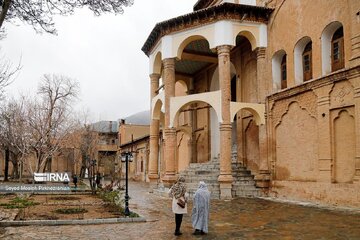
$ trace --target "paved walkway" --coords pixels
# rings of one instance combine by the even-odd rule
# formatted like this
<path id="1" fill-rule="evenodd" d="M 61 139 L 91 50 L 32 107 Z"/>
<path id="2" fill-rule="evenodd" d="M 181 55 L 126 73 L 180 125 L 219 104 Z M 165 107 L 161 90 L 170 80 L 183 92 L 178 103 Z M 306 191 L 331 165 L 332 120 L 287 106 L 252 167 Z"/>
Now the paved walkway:
<path id="1" fill-rule="evenodd" d="M 209 234 L 205 236 L 193 236 L 190 219 L 190 215 L 185 216 L 182 227 L 183 236 L 174 237 L 174 219 L 171 209 L 171 200 L 147 193 L 147 185 L 143 183 L 130 183 L 130 209 L 146 217 L 149 222 L 143 223 L 96 225 L 48 226 L 8 227 L 0 230 L 0 239 L 22 239 L 26 240 L 35 239 L 87 239 L 147 239 L 234 239 L 302 239 L 360 239 L 360 214 L 342 211 L 332 211 L 323 209 L 273 202 L 260 199 L 238 199 L 230 201 L 212 201 L 211 206 Z"/>

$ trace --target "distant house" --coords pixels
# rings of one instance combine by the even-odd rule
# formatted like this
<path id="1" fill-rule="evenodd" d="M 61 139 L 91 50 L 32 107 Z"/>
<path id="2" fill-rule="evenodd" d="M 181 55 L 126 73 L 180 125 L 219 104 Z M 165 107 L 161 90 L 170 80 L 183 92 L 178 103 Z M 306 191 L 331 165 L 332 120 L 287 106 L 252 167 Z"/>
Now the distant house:
<path id="1" fill-rule="evenodd" d="M 118 148 L 118 121 L 99 121 L 91 125 L 91 130 L 97 134 L 96 154 L 95 158 L 97 161 L 97 168 L 100 173 L 105 176 L 108 177 L 115 173 L 115 167 L 116 159 Z"/>
<path id="2" fill-rule="evenodd" d="M 130 151 L 133 152 L 133 161 L 130 165 L 130 177 L 136 180 L 143 181 L 147 181 L 148 168 L 149 152 L 149 130 L 150 122 L 149 111 L 143 111 L 130 116 L 124 119 L 120 119 L 119 130 L 119 154 Z M 122 168 L 124 173 L 125 169 L 126 168 Z"/>

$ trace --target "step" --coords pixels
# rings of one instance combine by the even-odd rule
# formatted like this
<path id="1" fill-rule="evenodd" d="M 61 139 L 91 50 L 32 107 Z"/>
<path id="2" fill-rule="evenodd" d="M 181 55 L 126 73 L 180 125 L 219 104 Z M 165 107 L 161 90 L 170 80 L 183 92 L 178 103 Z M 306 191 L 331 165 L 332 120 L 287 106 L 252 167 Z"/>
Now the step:
<path id="1" fill-rule="evenodd" d="M 218 159 L 214 159 L 210 161 L 205 163 L 190 163 L 189 167 L 185 170 L 180 173 L 180 177 L 181 176 L 185 177 L 188 191 L 191 196 L 195 193 L 198 188 L 199 181 L 204 181 L 208 186 L 209 191 L 211 191 L 211 198 L 220 198 L 220 185 L 218 179 L 220 172 L 220 165 Z M 232 188 L 232 192 L 233 196 L 240 197 L 256 197 L 261 195 L 261 191 L 256 188 L 256 183 L 253 176 L 249 170 L 240 163 L 232 162 L 232 175 L 234 179 Z"/>
<path id="2" fill-rule="evenodd" d="M 233 196 L 238 197 L 260 197 L 261 195 L 261 194 L 260 190 L 256 189 L 257 190 L 246 190 L 240 191 L 232 190 L 232 192 Z"/>

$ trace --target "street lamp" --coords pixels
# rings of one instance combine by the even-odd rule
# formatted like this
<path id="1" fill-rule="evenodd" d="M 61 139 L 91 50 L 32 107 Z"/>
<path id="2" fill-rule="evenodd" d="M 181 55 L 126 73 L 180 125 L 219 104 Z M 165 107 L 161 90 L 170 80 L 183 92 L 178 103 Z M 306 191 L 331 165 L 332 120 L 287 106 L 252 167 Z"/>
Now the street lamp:
<path id="1" fill-rule="evenodd" d="M 92 190 L 94 194 L 95 192 L 96 186 L 95 175 L 95 171 L 96 161 L 95 159 L 91 161 L 92 169 Z"/>
<path id="2" fill-rule="evenodd" d="M 125 153 L 121 153 L 121 161 L 126 163 L 126 167 L 125 165 L 126 171 L 126 183 L 125 200 L 125 212 L 124 210 L 125 216 L 129 216 L 130 215 L 130 211 L 128 206 L 129 204 L 128 186 L 128 162 L 132 162 L 133 160 L 133 156 L 132 152 L 123 152 Z"/>

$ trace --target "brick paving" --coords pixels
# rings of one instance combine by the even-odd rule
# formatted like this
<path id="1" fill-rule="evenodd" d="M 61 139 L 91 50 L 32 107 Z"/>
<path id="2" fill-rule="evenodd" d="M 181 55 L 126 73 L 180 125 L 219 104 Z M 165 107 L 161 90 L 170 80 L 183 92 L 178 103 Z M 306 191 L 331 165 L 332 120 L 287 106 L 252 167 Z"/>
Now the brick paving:
<path id="1" fill-rule="evenodd" d="M 212 200 L 210 218 L 209 234 L 205 236 L 193 236 L 189 214 L 184 217 L 182 228 L 183 235 L 179 237 L 173 236 L 174 226 L 174 219 L 171 209 L 171 200 L 148 193 L 146 183 L 130 183 L 130 209 L 146 217 L 149 222 L 143 223 L 132 223 L 93 225 L 47 226 L 9 227 L 0 230 L 0 239 L 47 239 L 97 239 L 173 239 L 299 239 L 360 239 L 360 214 L 353 211 L 338 211 L 274 202 L 261 199 L 247 199 L 243 198 L 227 201 Z"/>

